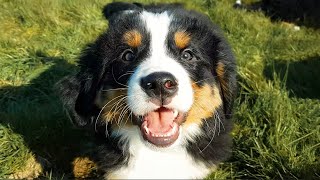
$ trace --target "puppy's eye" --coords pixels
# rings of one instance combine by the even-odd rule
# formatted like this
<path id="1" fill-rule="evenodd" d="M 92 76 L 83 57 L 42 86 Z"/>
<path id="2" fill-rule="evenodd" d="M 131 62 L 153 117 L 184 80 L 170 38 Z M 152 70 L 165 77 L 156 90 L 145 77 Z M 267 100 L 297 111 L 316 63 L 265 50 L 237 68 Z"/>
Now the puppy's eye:
<path id="1" fill-rule="evenodd" d="M 122 59 L 125 61 L 131 61 L 135 60 L 136 56 L 135 55 L 131 50 L 128 50 L 124 52 L 122 56 Z"/>
<path id="2" fill-rule="evenodd" d="M 193 59 L 193 53 L 189 50 L 184 50 L 181 54 L 181 58 L 180 56 L 181 60 L 187 61 Z"/>

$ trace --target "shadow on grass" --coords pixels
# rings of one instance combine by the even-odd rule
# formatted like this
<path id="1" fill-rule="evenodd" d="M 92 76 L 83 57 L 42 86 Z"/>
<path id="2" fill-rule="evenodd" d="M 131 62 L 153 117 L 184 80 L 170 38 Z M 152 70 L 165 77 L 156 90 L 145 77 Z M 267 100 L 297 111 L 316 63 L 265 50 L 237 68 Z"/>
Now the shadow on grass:
<path id="1" fill-rule="evenodd" d="M 93 137 L 83 130 L 75 129 L 64 112 L 62 104 L 59 99 L 57 94 L 54 90 L 54 85 L 64 76 L 71 73 L 76 69 L 74 65 L 69 64 L 66 60 L 57 58 L 47 57 L 39 53 L 38 56 L 43 62 L 52 64 L 48 69 L 41 73 L 38 77 L 34 79 L 27 85 L 16 87 L 10 86 L 0 87 L 0 123 L 5 126 L 12 128 L 14 132 L 22 135 L 27 146 L 34 154 L 47 162 L 47 171 L 51 169 L 61 175 L 70 173 L 71 163 L 76 154 L 87 145 L 88 138 Z"/>
<path id="2" fill-rule="evenodd" d="M 262 0 L 257 2 L 246 5 L 236 6 L 236 7 L 249 10 L 250 11 L 254 11 L 261 10 L 265 15 L 270 17 L 274 21 L 280 20 L 305 26 L 315 28 L 320 28 L 320 15 L 319 11 L 320 7 L 320 1 L 318 0 L 266 0 Z"/>
<path id="3" fill-rule="evenodd" d="M 264 71 L 264 75 L 269 79 L 273 80 L 276 77 L 283 81 L 286 87 L 289 92 L 291 97 L 305 98 L 316 99 L 320 99 L 320 55 L 315 57 L 311 57 L 300 61 L 293 62 L 283 61 L 274 61 L 274 64 L 270 65 L 267 65 Z"/>

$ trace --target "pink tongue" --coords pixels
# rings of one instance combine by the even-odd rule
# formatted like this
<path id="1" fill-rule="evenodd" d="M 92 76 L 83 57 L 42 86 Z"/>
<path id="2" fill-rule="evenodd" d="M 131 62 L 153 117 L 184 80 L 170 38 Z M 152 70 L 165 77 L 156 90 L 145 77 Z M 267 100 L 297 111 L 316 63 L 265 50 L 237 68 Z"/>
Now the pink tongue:
<path id="1" fill-rule="evenodd" d="M 172 110 L 162 107 L 157 110 L 149 113 L 144 117 L 144 120 L 147 121 L 147 126 L 149 130 L 153 133 L 165 133 L 171 129 L 173 124 L 174 117 L 173 112 Z"/>

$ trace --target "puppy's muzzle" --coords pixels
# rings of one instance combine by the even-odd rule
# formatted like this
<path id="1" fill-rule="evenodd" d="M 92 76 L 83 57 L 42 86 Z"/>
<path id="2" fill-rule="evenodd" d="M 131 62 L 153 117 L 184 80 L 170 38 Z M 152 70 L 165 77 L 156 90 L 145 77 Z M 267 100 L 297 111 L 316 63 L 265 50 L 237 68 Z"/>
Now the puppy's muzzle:
<path id="1" fill-rule="evenodd" d="M 142 78 L 140 82 L 140 85 L 149 97 L 151 97 L 151 101 L 156 104 L 162 105 L 166 105 L 170 103 L 173 97 L 177 94 L 178 88 L 178 83 L 175 77 L 171 74 L 167 72 L 156 72 Z"/>

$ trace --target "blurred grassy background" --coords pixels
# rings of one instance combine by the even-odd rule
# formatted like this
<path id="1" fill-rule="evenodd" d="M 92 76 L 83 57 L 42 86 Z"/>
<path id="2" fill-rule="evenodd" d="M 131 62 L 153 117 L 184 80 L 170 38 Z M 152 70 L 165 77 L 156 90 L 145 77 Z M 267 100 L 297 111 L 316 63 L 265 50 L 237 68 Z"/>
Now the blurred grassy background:
<path id="1" fill-rule="evenodd" d="M 188 8 L 196 9 L 210 16 L 212 20 L 221 27 L 230 43 L 237 58 L 240 90 L 236 103 L 234 120 L 236 124 L 233 132 L 234 140 L 233 156 L 230 160 L 222 164 L 219 169 L 208 178 L 217 179 L 246 179 L 250 178 L 277 179 L 311 179 L 320 178 L 320 34 L 320 30 L 302 26 L 297 32 L 292 25 L 278 21 L 272 21 L 261 12 L 251 12 L 232 8 L 233 0 L 198 0 L 184 2 Z M 60 103 L 52 87 L 62 77 L 77 70 L 76 61 L 81 49 L 107 28 L 107 23 L 101 15 L 101 8 L 110 1 L 104 0 L 50 0 L 46 1 L 36 0 L 0 0 L 0 161 L 0 178 L 11 177 L 34 167 L 27 164 L 32 158 L 47 165 L 42 178 L 57 179 L 70 177 L 72 159 L 81 153 L 81 151 L 92 146 L 92 135 L 82 130 L 73 128 Z M 151 0 L 142 0 L 138 2 L 149 3 Z M 177 2 L 159 0 L 155 2 Z"/>

